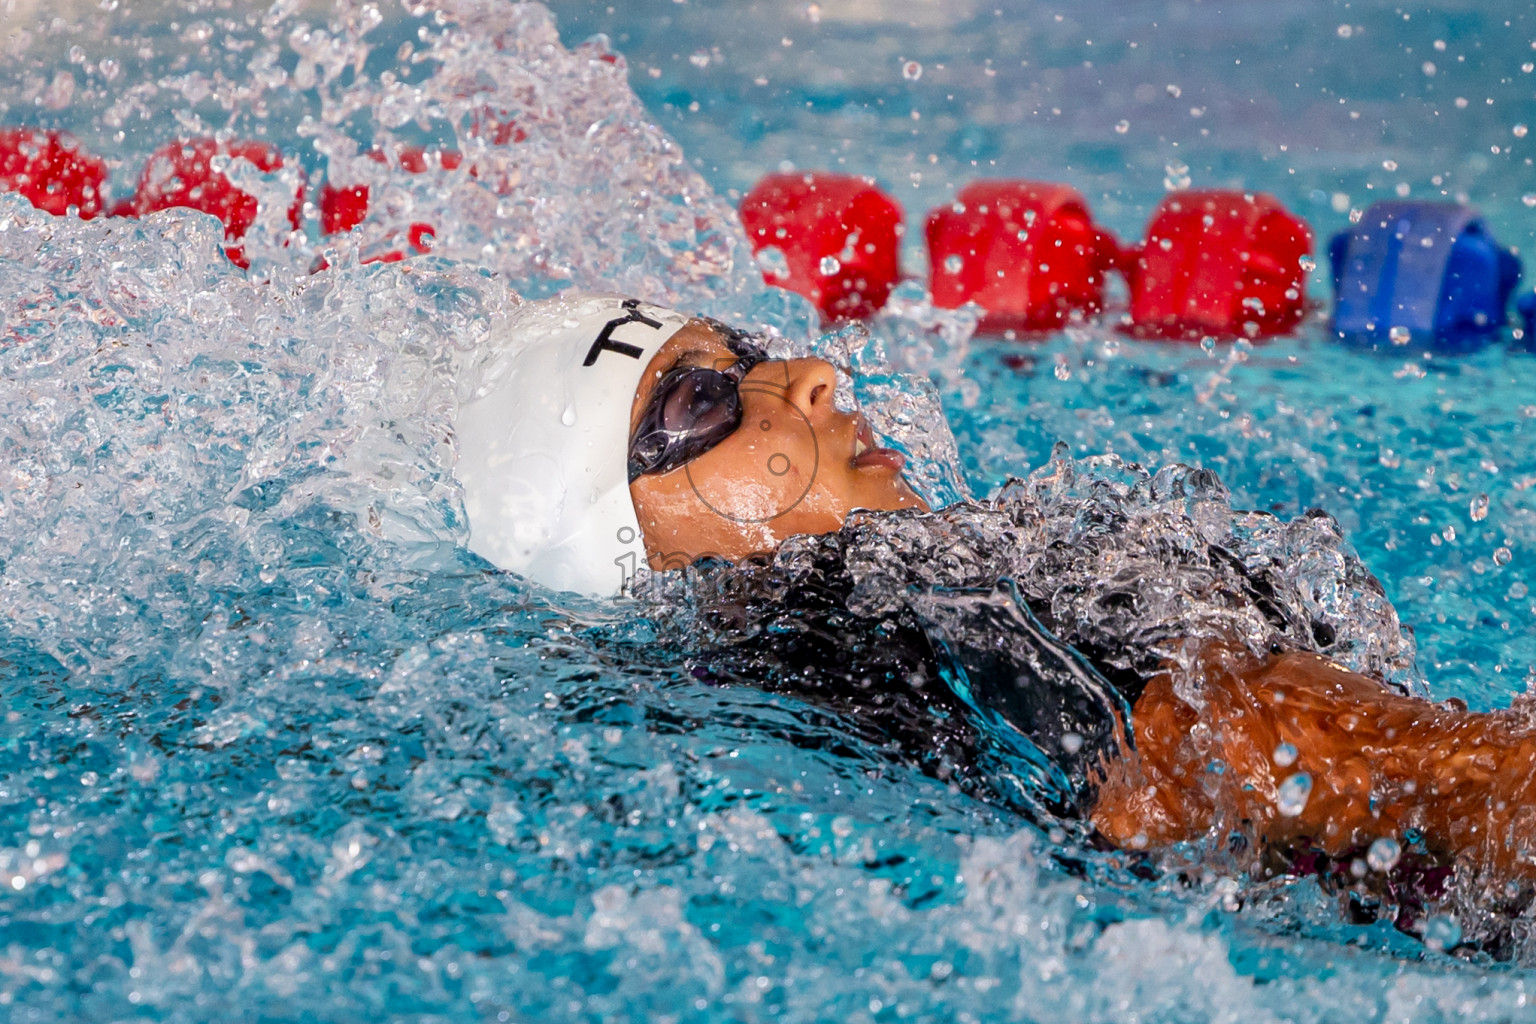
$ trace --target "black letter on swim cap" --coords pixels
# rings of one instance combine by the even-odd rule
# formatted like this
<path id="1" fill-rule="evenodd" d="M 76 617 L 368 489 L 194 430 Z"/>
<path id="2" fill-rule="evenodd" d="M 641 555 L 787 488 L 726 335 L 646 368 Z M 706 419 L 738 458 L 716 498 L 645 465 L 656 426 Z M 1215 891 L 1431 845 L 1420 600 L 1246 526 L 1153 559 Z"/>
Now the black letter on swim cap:
<path id="1" fill-rule="evenodd" d="M 642 349 L 636 346 L 611 340 L 612 334 L 618 327 L 628 323 L 637 322 L 655 329 L 661 329 L 663 325 L 659 322 L 648 318 L 638 310 L 639 300 L 629 299 L 623 301 L 622 307 L 628 311 L 626 316 L 608 322 L 591 347 L 582 366 L 588 367 L 593 365 L 602 351 L 613 351 L 637 359 L 642 355 Z"/>

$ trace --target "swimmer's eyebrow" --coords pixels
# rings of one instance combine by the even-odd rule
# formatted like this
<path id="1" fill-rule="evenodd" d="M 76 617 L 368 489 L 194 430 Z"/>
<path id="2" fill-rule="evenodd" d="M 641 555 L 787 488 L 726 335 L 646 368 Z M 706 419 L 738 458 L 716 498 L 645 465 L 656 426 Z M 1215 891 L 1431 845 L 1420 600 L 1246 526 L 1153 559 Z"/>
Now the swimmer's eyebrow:
<path id="1" fill-rule="evenodd" d="M 722 354 L 708 349 L 695 348 L 686 350 L 680 353 L 658 374 L 658 378 L 663 377 L 684 366 L 711 366 L 726 362 L 734 361 L 735 357 L 729 353 Z"/>
<path id="2" fill-rule="evenodd" d="M 681 368 L 690 366 L 720 369 L 732 364 L 739 358 L 735 352 L 731 351 L 724 338 L 720 338 L 719 348 L 689 348 L 677 354 L 672 360 L 656 373 L 655 379 L 659 380 Z"/>
<path id="3" fill-rule="evenodd" d="M 665 372 L 669 372 L 685 365 L 697 365 L 696 360 L 711 354 L 708 350 L 695 348 L 686 350 L 678 354 L 669 365 Z"/>

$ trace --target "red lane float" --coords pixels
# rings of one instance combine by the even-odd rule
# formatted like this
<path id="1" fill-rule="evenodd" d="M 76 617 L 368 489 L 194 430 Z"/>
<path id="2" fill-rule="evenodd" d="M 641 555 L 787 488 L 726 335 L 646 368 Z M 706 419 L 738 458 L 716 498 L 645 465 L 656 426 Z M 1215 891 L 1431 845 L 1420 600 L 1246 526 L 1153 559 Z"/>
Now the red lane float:
<path id="1" fill-rule="evenodd" d="M 894 200 L 865 178 L 819 172 L 769 174 L 743 198 L 739 212 L 755 253 L 759 254 L 766 282 L 801 294 L 817 305 L 825 320 L 867 318 L 882 308 L 899 276 L 899 243 L 903 228 L 903 212 Z"/>
<path id="2" fill-rule="evenodd" d="M 334 185 L 328 181 L 322 186 L 319 202 L 322 234 L 328 235 L 347 232 L 365 220 L 370 208 L 370 185 Z M 462 154 L 452 150 L 429 150 L 419 147 L 406 147 L 400 151 L 398 161 L 400 168 L 408 173 L 421 174 L 435 166 L 452 171 L 462 164 Z M 406 245 L 416 255 L 430 251 L 435 230 L 430 223 L 412 222 L 406 231 Z M 386 248 L 363 256 L 361 263 L 401 261 L 408 253 L 401 247 Z M 387 163 L 387 156 L 376 147 L 365 155 L 371 160 L 380 164 Z M 397 237 L 392 233 L 385 245 Z"/>
<path id="3" fill-rule="evenodd" d="M 39 209 L 55 215 L 65 215 L 73 210 L 82 219 L 90 219 L 102 213 L 106 199 L 107 167 L 102 160 L 81 150 L 73 137 L 65 133 L 21 128 L 0 129 L 0 191 L 16 191 Z"/>
<path id="4" fill-rule="evenodd" d="M 328 181 L 322 186 L 319 197 L 320 220 L 322 235 L 329 235 L 347 232 L 365 219 L 369 210 L 370 188 L 366 185 L 335 186 Z"/>
<path id="5" fill-rule="evenodd" d="M 274 147 L 258 141 L 236 141 L 221 143 L 205 137 L 166 144 L 153 153 L 144 167 L 130 212 L 140 216 L 163 209 L 185 207 L 211 214 L 224 223 L 226 240 L 233 243 L 242 238 L 256 220 L 259 208 L 257 198 L 235 187 L 223 172 L 214 170 L 210 164 L 215 156 L 246 159 L 262 172 L 271 173 L 284 167 L 283 155 Z M 302 181 L 287 216 L 296 230 L 301 222 L 303 187 Z M 249 265 L 240 244 L 226 245 L 225 252 L 232 261 L 243 268 Z"/>
<path id="6" fill-rule="evenodd" d="M 1130 290 L 1130 332 L 1141 337 L 1192 340 L 1205 336 L 1258 338 L 1285 333 L 1293 329 L 1305 313 L 1305 272 L 1301 261 L 1312 253 L 1313 236 L 1309 227 L 1269 195 L 1220 190 L 1195 190 L 1171 194 L 1159 205 L 1147 229 L 1146 239 L 1122 264 Z"/>
<path id="7" fill-rule="evenodd" d="M 927 223 L 931 292 L 935 306 L 952 309 L 974 300 L 986 311 L 977 329 L 984 333 L 1053 331 L 1064 327 L 1074 314 L 1093 315 L 1103 308 L 1104 273 L 1116 265 L 1120 250 L 1112 235 L 1094 225 L 1083 196 L 1068 185 L 1026 181 L 976 181 L 962 189 L 953 204 L 931 211 Z"/>

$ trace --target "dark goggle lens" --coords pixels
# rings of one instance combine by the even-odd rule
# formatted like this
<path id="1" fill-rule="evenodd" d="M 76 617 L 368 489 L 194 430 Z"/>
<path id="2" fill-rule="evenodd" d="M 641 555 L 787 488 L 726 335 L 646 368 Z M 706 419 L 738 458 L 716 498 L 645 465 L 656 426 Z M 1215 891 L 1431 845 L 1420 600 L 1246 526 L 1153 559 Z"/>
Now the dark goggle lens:
<path id="1" fill-rule="evenodd" d="M 704 454 L 736 430 L 742 418 L 739 384 L 751 367 L 766 358 L 766 352 L 754 344 L 743 342 L 730 346 L 741 358 L 725 371 L 697 367 L 677 370 L 659 382 L 631 440 L 629 459 L 629 477 L 632 482 L 641 475 L 671 471 Z"/>
<path id="2" fill-rule="evenodd" d="M 737 383 L 722 373 L 710 370 L 693 370 L 679 379 L 658 404 L 658 428 L 670 434 L 684 435 L 714 433 L 723 426 L 733 430 L 740 417 L 740 404 Z"/>

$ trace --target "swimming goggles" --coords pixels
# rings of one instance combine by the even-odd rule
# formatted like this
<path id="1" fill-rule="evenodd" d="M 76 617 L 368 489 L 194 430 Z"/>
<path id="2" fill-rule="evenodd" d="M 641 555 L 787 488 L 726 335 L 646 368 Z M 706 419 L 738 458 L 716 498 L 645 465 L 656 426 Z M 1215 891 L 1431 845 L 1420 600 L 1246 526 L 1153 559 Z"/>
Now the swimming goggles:
<path id="1" fill-rule="evenodd" d="M 723 370 L 706 367 L 684 366 L 672 369 L 658 381 L 633 432 L 629 445 L 628 478 L 631 483 L 643 475 L 666 473 L 698 458 L 736 431 L 743 417 L 739 385 L 752 368 L 770 357 L 759 338 L 723 324 L 707 320 L 738 359 Z"/>

